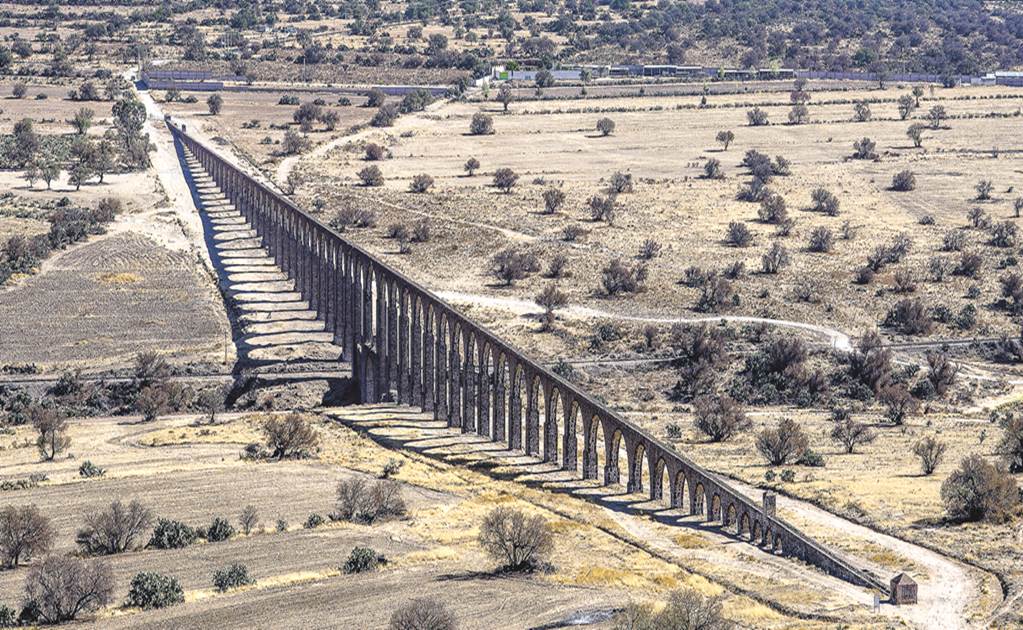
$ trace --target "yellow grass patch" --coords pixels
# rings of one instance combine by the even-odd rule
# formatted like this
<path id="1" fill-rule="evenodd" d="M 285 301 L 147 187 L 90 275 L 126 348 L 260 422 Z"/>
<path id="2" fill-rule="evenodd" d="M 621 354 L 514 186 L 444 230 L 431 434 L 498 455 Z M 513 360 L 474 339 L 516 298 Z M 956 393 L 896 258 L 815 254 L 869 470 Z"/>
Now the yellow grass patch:
<path id="1" fill-rule="evenodd" d="M 700 535 L 687 532 L 683 532 L 675 536 L 673 540 L 678 546 L 687 549 L 698 549 L 707 547 L 709 543 Z"/>
<path id="2" fill-rule="evenodd" d="M 131 272 L 121 272 L 119 273 L 103 273 L 98 276 L 99 281 L 106 284 L 121 285 L 135 284 L 142 281 L 143 278 L 139 275 Z"/>
<path id="3" fill-rule="evenodd" d="M 397 567 L 431 563 L 436 562 L 455 560 L 461 557 L 463 553 L 453 547 L 447 546 L 441 546 L 429 550 L 415 551 L 397 557 L 390 561 L 390 564 Z"/>

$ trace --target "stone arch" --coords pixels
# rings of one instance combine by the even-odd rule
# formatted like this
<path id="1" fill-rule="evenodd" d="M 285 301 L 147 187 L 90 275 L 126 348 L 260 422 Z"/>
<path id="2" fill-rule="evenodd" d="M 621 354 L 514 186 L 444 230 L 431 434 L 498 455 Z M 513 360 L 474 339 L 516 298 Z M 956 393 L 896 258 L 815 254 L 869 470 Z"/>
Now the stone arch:
<path id="1" fill-rule="evenodd" d="M 508 428 L 509 448 L 516 450 L 525 450 L 525 408 L 527 397 L 526 374 L 523 366 L 518 361 L 510 363 L 511 375 L 511 387 L 509 393 L 509 405 Z"/>
<path id="2" fill-rule="evenodd" d="M 724 510 L 722 514 L 723 516 L 722 524 L 725 529 L 731 531 L 732 527 L 737 525 L 738 514 L 734 502 L 729 502 Z"/>
<path id="3" fill-rule="evenodd" d="M 628 480 L 627 489 L 629 493 L 639 493 L 643 491 L 644 487 L 644 476 L 649 474 L 648 466 L 643 466 L 647 459 L 647 446 L 644 440 L 637 440 L 635 444 L 629 449 L 628 468 Z"/>
<path id="4" fill-rule="evenodd" d="M 707 497 L 707 490 L 701 481 L 697 481 L 694 488 L 690 480 L 691 501 L 692 507 L 690 511 L 691 514 L 701 515 L 704 513 Z"/>
<path id="5" fill-rule="evenodd" d="M 785 552 L 783 542 L 783 538 L 779 533 L 775 533 L 774 536 L 771 548 L 772 552 L 783 556 Z"/>
<path id="6" fill-rule="evenodd" d="M 690 512 L 689 506 L 693 491 L 684 469 L 680 469 L 675 473 L 671 489 L 671 498 L 670 503 L 671 507 L 682 510 L 686 513 Z"/>
<path id="7" fill-rule="evenodd" d="M 747 539 L 752 540 L 752 529 L 749 514 L 747 511 L 743 511 L 739 517 L 737 534 L 741 537 L 745 536 Z"/>
<path id="8" fill-rule="evenodd" d="M 721 521 L 722 517 L 722 505 L 720 496 L 716 493 L 714 493 L 711 498 L 708 505 L 709 510 L 708 517 L 708 521 Z"/>
<path id="9" fill-rule="evenodd" d="M 468 327 L 463 327 L 463 350 L 461 380 L 462 402 L 461 425 L 463 433 L 471 433 L 477 431 L 477 398 L 476 383 L 477 377 L 476 354 L 478 350 L 478 339 L 475 331 Z"/>
<path id="10" fill-rule="evenodd" d="M 525 449 L 528 455 L 540 455 L 541 427 L 541 418 L 545 417 L 544 385 L 539 373 L 528 370 L 527 375 L 527 389 L 525 421 Z"/>
<path id="11" fill-rule="evenodd" d="M 546 389 L 544 396 L 544 409 L 541 415 L 542 421 L 542 439 L 541 443 L 543 459 L 546 462 L 557 463 L 559 454 L 559 424 L 564 408 L 562 396 L 559 388 L 555 385 Z"/>
<path id="12" fill-rule="evenodd" d="M 508 438 L 509 398 L 510 387 L 509 362 L 503 351 L 498 351 L 495 361 L 496 368 L 493 391 L 493 430 L 492 436 L 495 442 L 506 442 Z"/>
<path id="13" fill-rule="evenodd" d="M 477 339 L 477 345 L 478 351 L 476 389 L 477 434 L 489 437 L 493 435 L 493 394 L 496 378 L 496 360 L 494 348 L 490 341 L 485 339 Z"/>
<path id="14" fill-rule="evenodd" d="M 448 394 L 448 425 L 452 427 L 461 427 L 463 403 L 462 396 L 462 376 L 465 351 L 461 322 L 453 317 L 448 317 L 448 369 L 446 386 Z"/>
<path id="15" fill-rule="evenodd" d="M 562 463 L 562 469 L 573 472 L 582 475 L 581 462 L 579 455 L 585 447 L 583 432 L 579 430 L 579 424 L 581 413 L 578 402 L 574 398 L 565 397 L 564 404 L 565 408 L 564 429 L 562 441 L 563 446 Z"/>
<path id="16" fill-rule="evenodd" d="M 762 545 L 764 540 L 764 532 L 759 519 L 755 519 L 752 526 L 751 535 L 751 539 L 754 543 L 758 545 Z"/>
<path id="17" fill-rule="evenodd" d="M 605 448 L 604 481 L 605 485 L 615 485 L 619 483 L 621 475 L 620 468 L 620 450 L 622 449 L 623 437 L 622 430 L 612 424 L 611 427 L 601 426 L 604 432 L 606 443 Z"/>
<path id="18" fill-rule="evenodd" d="M 663 456 L 658 458 L 651 472 L 651 500 L 664 502 L 670 508 L 672 504 L 671 485 L 671 479 L 667 464 Z"/>

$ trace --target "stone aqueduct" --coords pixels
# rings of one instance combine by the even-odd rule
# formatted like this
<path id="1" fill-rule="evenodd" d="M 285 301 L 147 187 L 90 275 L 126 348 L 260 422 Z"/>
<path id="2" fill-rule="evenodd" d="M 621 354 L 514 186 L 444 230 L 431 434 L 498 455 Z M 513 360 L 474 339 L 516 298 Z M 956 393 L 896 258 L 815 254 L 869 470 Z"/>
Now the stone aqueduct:
<path id="1" fill-rule="evenodd" d="M 797 558 L 851 583 L 888 592 L 888 584 L 793 528 L 774 513 L 773 494 L 760 505 L 609 409 L 573 385 L 463 315 L 430 292 L 298 208 L 291 201 L 250 177 L 180 128 L 168 122 L 182 149 L 193 156 L 261 239 L 262 244 L 323 321 L 350 364 L 362 403 L 390 401 L 423 409 L 465 433 L 475 433 L 578 473 L 581 441 L 581 476 L 611 485 L 621 481 L 620 447 L 624 442 L 627 489 L 696 515 L 706 513 L 706 520 L 767 551 Z M 643 489 L 644 468 L 651 483 Z"/>

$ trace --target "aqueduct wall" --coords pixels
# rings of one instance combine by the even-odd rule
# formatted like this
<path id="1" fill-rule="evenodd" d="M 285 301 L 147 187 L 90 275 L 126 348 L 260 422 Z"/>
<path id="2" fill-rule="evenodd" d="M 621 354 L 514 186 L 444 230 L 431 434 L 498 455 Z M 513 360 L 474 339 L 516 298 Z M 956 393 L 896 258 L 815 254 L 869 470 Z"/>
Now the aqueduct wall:
<path id="1" fill-rule="evenodd" d="M 464 432 L 484 436 L 608 485 L 620 483 L 624 466 L 629 492 L 645 492 L 691 514 L 706 514 L 706 519 L 763 549 L 800 559 L 851 583 L 888 592 L 888 584 L 800 532 L 775 515 L 771 499 L 760 505 L 729 486 L 726 482 L 599 403 L 595 399 L 471 320 L 427 290 L 298 208 L 291 201 L 247 175 L 182 129 L 170 125 L 177 140 L 204 168 L 232 204 L 245 217 L 277 264 L 285 271 L 343 349 L 343 359 L 350 362 L 362 402 L 391 401 L 423 409 Z M 644 469 L 651 482 L 643 488 Z M 623 444 L 626 457 L 619 461 Z"/>

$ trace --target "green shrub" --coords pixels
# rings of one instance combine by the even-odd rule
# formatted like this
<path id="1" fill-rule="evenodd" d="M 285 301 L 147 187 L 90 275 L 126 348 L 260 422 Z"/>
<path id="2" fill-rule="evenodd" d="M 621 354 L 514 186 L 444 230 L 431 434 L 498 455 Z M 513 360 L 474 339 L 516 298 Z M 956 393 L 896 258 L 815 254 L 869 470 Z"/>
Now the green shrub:
<path id="1" fill-rule="evenodd" d="M 308 529 L 312 529 L 317 527 L 323 524 L 325 519 L 319 514 L 314 513 L 309 515 L 309 516 L 304 524 L 304 528 Z"/>
<path id="2" fill-rule="evenodd" d="M 195 529 L 179 521 L 161 518 L 155 527 L 148 546 L 159 549 L 174 549 L 186 547 L 194 543 L 199 536 Z"/>
<path id="3" fill-rule="evenodd" d="M 132 579 L 127 601 L 127 605 L 146 609 L 163 608 L 184 602 L 183 589 L 175 578 L 152 572 L 140 572 Z"/>
<path id="4" fill-rule="evenodd" d="M 79 468 L 79 474 L 81 477 L 88 478 L 103 476 L 105 474 L 106 470 L 97 466 L 87 459 Z"/>
<path id="5" fill-rule="evenodd" d="M 798 462 L 799 464 L 811 467 L 825 467 L 825 458 L 819 453 L 810 449 L 806 449 Z"/>
<path id="6" fill-rule="evenodd" d="M 216 517 L 206 531 L 205 537 L 208 542 L 218 542 L 226 540 L 233 536 L 235 531 L 232 525 L 225 519 L 221 517 Z"/>
<path id="7" fill-rule="evenodd" d="M 17 619 L 15 610 L 5 605 L 0 604 L 0 628 L 9 628 L 17 626 Z"/>
<path id="8" fill-rule="evenodd" d="M 378 565 L 383 564 L 387 561 L 382 555 L 378 555 L 374 550 L 362 547 L 355 547 L 346 562 L 341 568 L 344 574 L 353 574 L 365 572 L 376 569 Z"/>
<path id="9" fill-rule="evenodd" d="M 787 470 L 783 470 L 780 477 L 781 481 L 789 483 L 795 481 L 795 474 L 793 470 Z"/>
<path id="10" fill-rule="evenodd" d="M 255 584 L 255 579 L 250 576 L 246 566 L 239 563 L 235 563 L 228 567 L 216 571 L 213 576 L 213 583 L 218 591 L 224 592 L 230 589 L 248 585 Z"/>

